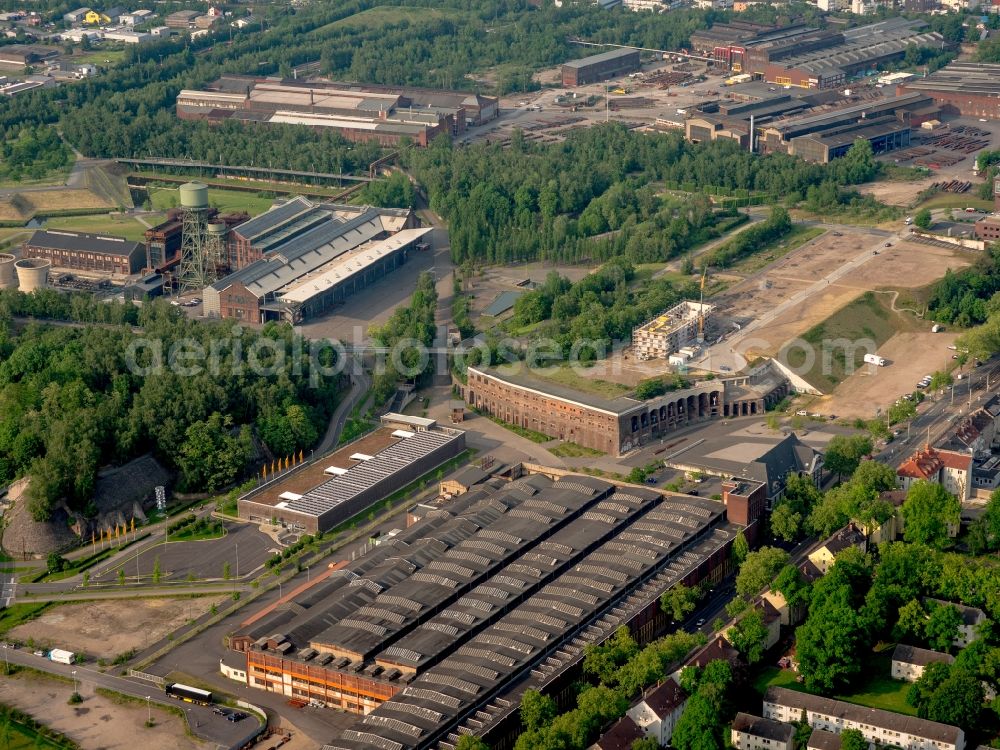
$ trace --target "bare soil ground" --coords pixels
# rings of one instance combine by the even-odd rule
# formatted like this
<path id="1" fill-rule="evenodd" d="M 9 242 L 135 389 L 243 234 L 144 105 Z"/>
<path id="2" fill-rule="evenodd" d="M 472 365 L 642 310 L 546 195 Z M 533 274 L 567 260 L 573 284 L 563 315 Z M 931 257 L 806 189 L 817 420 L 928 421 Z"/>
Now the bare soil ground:
<path id="1" fill-rule="evenodd" d="M 850 418 L 872 418 L 877 408 L 884 409 L 902 395 L 914 391 L 917 383 L 922 377 L 951 366 L 953 352 L 947 348 L 957 337 L 958 333 L 899 332 L 879 348 L 879 354 L 888 360 L 888 366 L 879 368 L 864 367 L 842 382 L 833 394 L 821 398 L 810 406 L 810 411 Z"/>
<path id="2" fill-rule="evenodd" d="M 894 242 L 891 248 L 878 248 L 879 255 L 860 268 L 826 287 L 819 294 L 796 306 L 769 324 L 755 330 L 752 337 L 762 340 L 755 348 L 758 353 L 773 355 L 787 342 L 821 322 L 863 292 L 887 287 L 912 289 L 922 287 L 941 277 L 947 267 L 956 270 L 969 266 L 975 257 L 971 253 L 906 242 Z M 733 287 L 712 302 L 728 304 L 733 312 L 749 318 L 756 317 L 782 299 L 811 285 L 834 270 L 843 262 L 868 246 L 877 246 L 882 238 L 858 229 L 836 237 L 829 234 L 779 262 L 762 274 Z M 761 287 L 761 277 L 772 281 L 769 290 Z"/>
<path id="3" fill-rule="evenodd" d="M 205 747 L 205 744 L 185 734 L 184 722 L 180 717 L 152 706 L 152 715 L 155 726 L 146 729 L 147 711 L 145 706 L 119 705 L 108 699 L 92 692 L 92 686 L 82 683 L 79 690 L 84 699 L 82 704 L 73 706 L 66 704 L 73 690 L 73 684 L 20 674 L 0 680 L 0 702 L 16 707 L 77 742 L 82 748 L 108 750 L 132 750 L 140 745 L 145 750 L 192 750 Z"/>
<path id="4" fill-rule="evenodd" d="M 865 194 L 871 195 L 882 203 L 903 206 L 909 206 L 915 202 L 919 193 L 942 179 L 940 175 L 932 175 L 916 181 L 884 181 L 872 183 L 864 186 L 860 191 Z"/>
<path id="5" fill-rule="evenodd" d="M 212 605 L 221 603 L 227 597 L 201 597 L 186 599 L 142 599 L 64 604 L 51 609 L 35 620 L 22 624 L 10 631 L 10 637 L 25 642 L 29 637 L 37 643 L 62 648 L 97 658 L 111 659 L 132 649 L 138 650 L 162 638 L 194 617 L 204 614 Z"/>

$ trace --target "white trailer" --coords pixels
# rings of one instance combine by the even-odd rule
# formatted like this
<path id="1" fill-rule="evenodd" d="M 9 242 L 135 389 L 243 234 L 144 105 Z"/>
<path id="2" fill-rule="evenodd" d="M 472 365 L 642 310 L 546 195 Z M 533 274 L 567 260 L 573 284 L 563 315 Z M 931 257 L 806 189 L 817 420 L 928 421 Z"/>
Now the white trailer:
<path id="1" fill-rule="evenodd" d="M 886 362 L 884 358 L 879 356 L 875 354 L 865 354 L 863 359 L 865 363 L 872 364 L 880 367 L 885 366 Z"/>
<path id="2" fill-rule="evenodd" d="M 52 649 L 49 653 L 49 659 L 54 662 L 69 665 L 73 664 L 75 659 L 75 653 L 70 651 L 59 649 Z"/>

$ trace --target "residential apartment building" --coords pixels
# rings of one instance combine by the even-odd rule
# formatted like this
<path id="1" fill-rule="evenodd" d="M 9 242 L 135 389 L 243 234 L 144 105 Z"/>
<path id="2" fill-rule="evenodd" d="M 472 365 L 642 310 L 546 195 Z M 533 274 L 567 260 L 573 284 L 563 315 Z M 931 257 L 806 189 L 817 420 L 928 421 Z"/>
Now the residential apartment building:
<path id="1" fill-rule="evenodd" d="M 846 729 L 857 729 L 871 743 L 881 746 L 893 746 L 908 750 L 965 750 L 965 736 L 961 728 L 879 709 L 871 708 L 779 687 L 773 686 L 766 691 L 763 706 L 763 717 L 791 723 L 799 721 L 805 711 L 806 721 L 814 728 L 839 734 Z"/>
<path id="2" fill-rule="evenodd" d="M 795 728 L 790 724 L 745 713 L 739 712 L 734 719 L 731 728 L 731 745 L 738 750 L 793 750 Z"/>
<path id="3" fill-rule="evenodd" d="M 669 678 L 658 685 L 647 690 L 642 699 L 628 710 L 627 714 L 642 730 L 645 736 L 654 739 L 662 746 L 668 746 L 675 727 L 687 703 L 688 696 L 673 678 Z"/>
<path id="4" fill-rule="evenodd" d="M 978 628 L 987 618 L 983 610 L 977 608 L 943 600 L 930 598 L 925 598 L 924 602 L 932 602 L 942 606 L 954 606 L 962 617 L 958 633 L 952 644 L 958 648 L 964 648 L 979 638 Z"/>
<path id="5" fill-rule="evenodd" d="M 894 650 L 891 665 L 891 674 L 894 679 L 910 682 L 916 682 L 923 674 L 927 666 L 932 663 L 941 663 L 950 664 L 954 662 L 954 657 L 945 653 L 902 644 L 898 644 Z"/>
<path id="6" fill-rule="evenodd" d="M 973 457 L 968 453 L 935 448 L 926 445 L 901 464 L 897 470 L 897 482 L 900 489 L 908 491 L 914 482 L 923 480 L 943 485 L 948 492 L 958 497 L 961 502 L 966 502 L 970 497 Z"/>
<path id="7" fill-rule="evenodd" d="M 866 547 L 866 538 L 864 533 L 852 523 L 846 526 L 831 536 L 818 548 L 808 555 L 808 560 L 813 563 L 824 576 L 834 563 L 837 555 L 844 550 L 850 547 L 856 547 L 864 551 Z"/>

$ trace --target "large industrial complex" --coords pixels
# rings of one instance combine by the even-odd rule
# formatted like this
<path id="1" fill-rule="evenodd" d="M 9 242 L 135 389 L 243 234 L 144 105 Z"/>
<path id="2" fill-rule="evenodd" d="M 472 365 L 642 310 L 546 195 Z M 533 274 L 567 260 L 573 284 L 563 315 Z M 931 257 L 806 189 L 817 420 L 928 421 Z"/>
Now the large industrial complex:
<path id="1" fill-rule="evenodd" d="M 746 375 L 699 381 L 687 387 L 645 401 L 627 397 L 609 399 L 582 392 L 533 375 L 516 366 L 493 369 L 468 367 L 466 383 L 456 383 L 466 402 L 474 408 L 495 416 L 507 423 L 613 455 L 621 455 L 681 427 L 713 419 L 763 414 L 766 407 L 781 400 L 790 392 L 787 380 L 766 362 Z"/>
<path id="2" fill-rule="evenodd" d="M 432 229 L 417 227 L 415 215 L 407 209 L 379 209 L 363 206 L 315 203 L 304 198 L 295 198 L 274 207 L 268 212 L 233 228 L 227 239 L 226 248 L 234 272 L 210 283 L 204 290 L 205 315 L 261 323 L 271 320 L 301 321 L 324 313 L 405 263 L 410 252 L 427 246 L 425 240 Z"/>
<path id="3" fill-rule="evenodd" d="M 694 49 L 713 58 L 730 69 L 770 83 L 816 89 L 842 87 L 852 75 L 864 71 L 875 70 L 879 65 L 901 59 L 909 46 L 945 49 L 949 46 L 939 33 L 927 30 L 927 22 L 899 17 L 840 31 L 814 28 L 799 24 L 776 29 L 752 24 L 716 25 L 706 31 L 693 33 L 691 40 Z"/>
<path id="4" fill-rule="evenodd" d="M 858 138 L 869 141 L 875 154 L 879 154 L 910 146 L 912 129 L 940 117 L 940 109 L 929 94 L 910 92 L 874 100 L 850 101 L 833 92 L 811 92 L 794 95 L 782 89 L 781 93 L 766 91 L 743 93 L 741 101 L 713 100 L 699 105 L 685 120 L 685 136 L 692 142 L 731 140 L 761 153 L 785 153 L 798 156 L 808 161 L 824 163 L 844 155 Z"/>
<path id="5" fill-rule="evenodd" d="M 395 146 L 405 139 L 424 147 L 438 134 L 461 135 L 470 126 L 479 125 L 495 118 L 499 113 L 497 99 L 480 95 L 418 88 L 413 89 L 336 83 L 328 81 L 306 81 L 236 76 L 227 76 L 219 79 L 202 91 L 183 90 L 178 94 L 176 108 L 178 118 L 217 122 L 233 119 L 249 123 L 300 124 L 320 129 L 331 128 L 348 140 L 359 142 L 373 142 L 383 146 Z"/>
<path id="6" fill-rule="evenodd" d="M 954 62 L 926 77 L 911 79 L 899 85 L 899 92 L 913 92 L 928 96 L 947 114 L 995 119 L 1000 119 L 1000 65 L 968 62 Z"/>
<path id="7" fill-rule="evenodd" d="M 740 528 L 726 513 L 748 517 L 743 497 L 728 498 L 728 503 L 613 484 L 574 474 L 555 481 L 542 475 L 492 478 L 450 501 L 353 562 L 317 580 L 298 597 L 279 606 L 230 638 L 230 644 L 246 661 L 245 680 L 250 686 L 367 715 L 331 745 L 337 748 L 381 748 L 387 739 L 405 748 L 424 748 L 448 736 L 478 710 L 497 733 L 517 731 L 503 694 L 534 683 L 547 690 L 577 678 L 584 645 L 601 641 L 621 625 L 630 626 L 642 643 L 651 639 L 667 624 L 658 597 L 676 583 L 718 582 L 732 563 L 728 550 Z"/>
<path id="8" fill-rule="evenodd" d="M 336 452 L 319 463 L 309 464 L 292 473 L 279 475 L 238 499 L 239 516 L 252 522 L 277 525 L 298 533 L 324 532 L 354 517 L 465 450 L 465 434 L 461 431 L 440 426 L 433 420 L 387 413 L 381 419 L 383 427 L 346 451 Z"/>

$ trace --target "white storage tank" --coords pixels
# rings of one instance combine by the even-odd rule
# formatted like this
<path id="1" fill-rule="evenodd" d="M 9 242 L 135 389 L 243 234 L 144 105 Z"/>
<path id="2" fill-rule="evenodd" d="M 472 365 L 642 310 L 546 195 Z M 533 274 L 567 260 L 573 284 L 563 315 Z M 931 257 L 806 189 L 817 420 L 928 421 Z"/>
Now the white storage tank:
<path id="1" fill-rule="evenodd" d="M 48 275 L 51 264 L 49 260 L 38 258 L 27 258 L 14 262 L 21 292 L 30 292 L 47 287 Z"/>
<path id="2" fill-rule="evenodd" d="M 0 289 L 18 288 L 15 266 L 16 258 L 12 254 L 0 253 Z"/>

